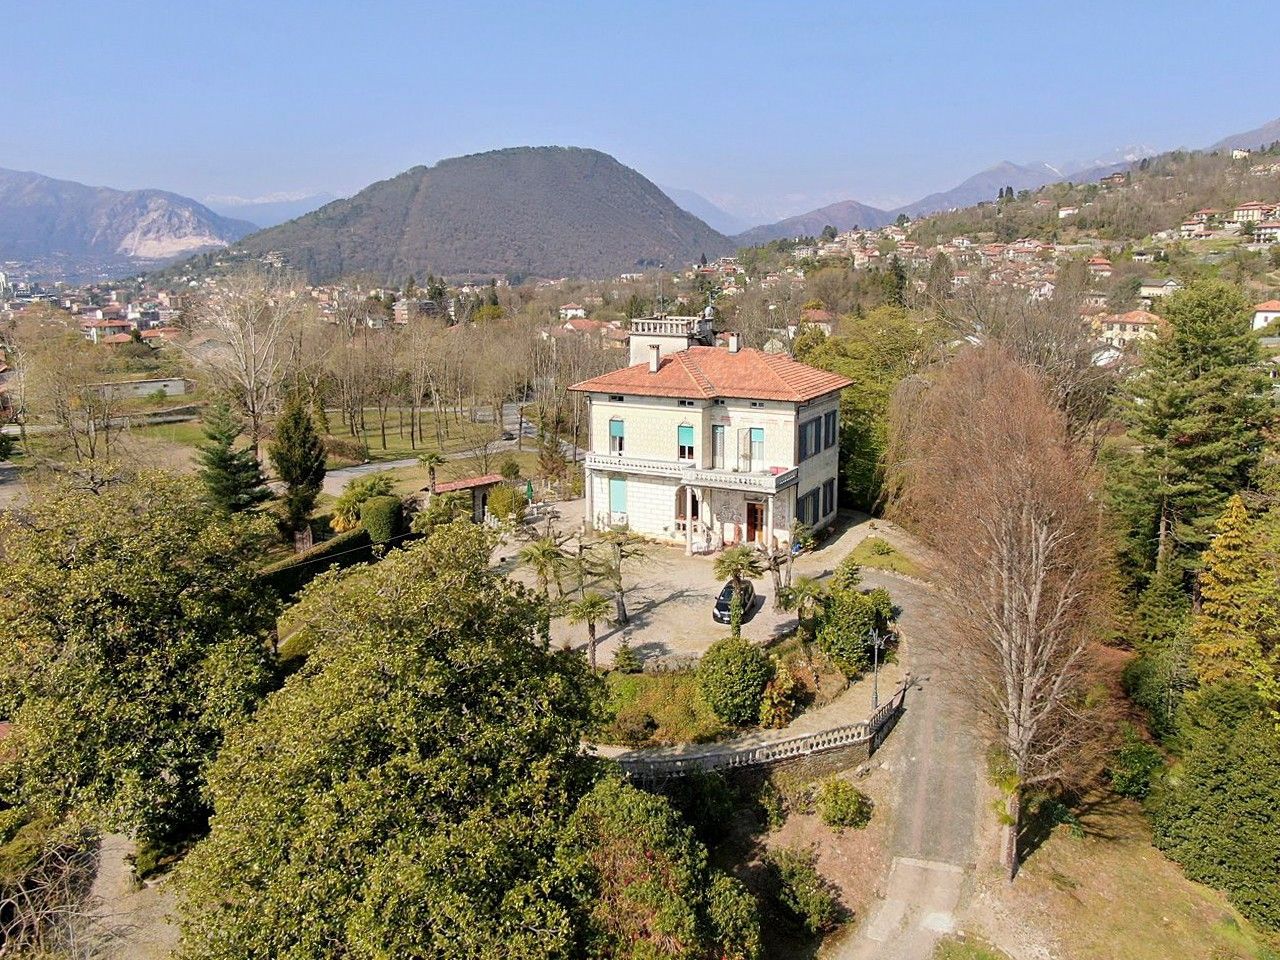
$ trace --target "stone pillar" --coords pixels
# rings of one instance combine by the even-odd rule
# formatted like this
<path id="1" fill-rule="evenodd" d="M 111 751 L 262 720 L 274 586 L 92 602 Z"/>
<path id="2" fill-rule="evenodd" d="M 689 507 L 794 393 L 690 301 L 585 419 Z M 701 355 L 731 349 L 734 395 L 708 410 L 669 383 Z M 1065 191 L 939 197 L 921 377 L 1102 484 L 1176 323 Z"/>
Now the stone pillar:
<path id="1" fill-rule="evenodd" d="M 584 529 L 590 530 L 594 530 L 593 491 L 593 475 L 591 470 L 584 467 L 584 486 L 585 502 Z"/>
<path id="2" fill-rule="evenodd" d="M 693 489 L 692 485 L 685 485 L 685 494 L 686 552 L 686 556 L 691 556 L 693 552 L 692 546 L 693 538 Z"/>
<path id="3" fill-rule="evenodd" d="M 769 495 L 767 499 L 766 520 L 766 547 L 771 554 L 775 545 L 774 516 L 774 495 Z"/>

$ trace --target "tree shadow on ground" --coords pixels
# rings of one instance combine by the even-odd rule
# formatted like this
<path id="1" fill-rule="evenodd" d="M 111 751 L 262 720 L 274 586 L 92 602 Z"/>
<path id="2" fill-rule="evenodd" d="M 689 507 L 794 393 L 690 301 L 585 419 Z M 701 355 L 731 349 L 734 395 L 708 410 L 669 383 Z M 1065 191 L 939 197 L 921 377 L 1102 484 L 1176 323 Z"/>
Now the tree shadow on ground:
<path id="1" fill-rule="evenodd" d="M 1113 826 L 1128 815 L 1128 801 L 1108 789 L 1097 788 L 1082 796 L 1068 796 L 1049 798 L 1038 803 L 1029 812 L 1019 836 L 1020 862 L 1024 864 L 1050 839 L 1056 829 L 1065 829 L 1078 836 L 1096 840 L 1113 841 L 1123 836 L 1124 831 Z"/>

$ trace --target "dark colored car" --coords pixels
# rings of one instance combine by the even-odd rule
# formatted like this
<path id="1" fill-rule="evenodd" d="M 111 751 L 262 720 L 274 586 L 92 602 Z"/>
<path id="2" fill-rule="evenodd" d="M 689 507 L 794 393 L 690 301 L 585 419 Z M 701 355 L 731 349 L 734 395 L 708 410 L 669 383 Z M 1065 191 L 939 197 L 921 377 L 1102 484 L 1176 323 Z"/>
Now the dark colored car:
<path id="1" fill-rule="evenodd" d="M 724 585 L 715 602 L 713 609 L 713 620 L 720 623 L 728 624 L 731 620 L 730 613 L 734 588 L 733 582 L 729 581 Z M 752 609 L 755 597 L 755 590 L 753 584 L 749 581 L 744 581 L 742 587 L 742 614 L 745 621 Z"/>

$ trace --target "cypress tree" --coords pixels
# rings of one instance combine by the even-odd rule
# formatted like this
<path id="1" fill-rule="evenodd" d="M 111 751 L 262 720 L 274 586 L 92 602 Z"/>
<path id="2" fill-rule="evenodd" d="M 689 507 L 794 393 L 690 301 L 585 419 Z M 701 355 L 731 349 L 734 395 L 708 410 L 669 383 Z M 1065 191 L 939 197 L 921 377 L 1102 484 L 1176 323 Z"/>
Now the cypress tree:
<path id="1" fill-rule="evenodd" d="M 1216 535 L 1204 556 L 1200 577 L 1201 607 L 1193 620 L 1194 664 L 1198 679 L 1205 684 L 1246 676 L 1253 680 L 1262 664 L 1257 634 L 1262 629 L 1260 600 L 1259 559 L 1252 522 L 1240 496 L 1236 495 L 1230 499 L 1216 526 Z"/>
<path id="2" fill-rule="evenodd" d="M 269 452 L 279 477 L 286 485 L 284 496 L 287 526 L 292 530 L 299 530 L 305 525 L 320 491 L 325 473 L 325 450 L 314 424 L 308 405 L 297 390 L 287 397 L 284 409 L 276 425 L 275 435 L 269 447 Z"/>
<path id="3" fill-rule="evenodd" d="M 235 443 L 244 431 L 243 421 L 236 415 L 226 401 L 219 401 L 206 411 L 203 424 L 204 442 L 198 445 L 197 458 L 200 464 L 199 475 L 206 489 L 209 500 L 224 513 L 236 513 L 249 510 L 272 497 L 253 448 L 235 449 Z"/>
<path id="4" fill-rule="evenodd" d="M 1130 550 L 1140 577 L 1169 562 L 1192 570 L 1229 495 L 1248 487 L 1261 453 L 1263 434 L 1273 417 L 1274 406 L 1251 321 L 1247 300 L 1238 289 L 1216 280 L 1194 284 L 1169 298 L 1164 309 L 1165 322 L 1157 337 L 1143 345 L 1142 366 L 1127 386 L 1126 417 L 1137 448 L 1127 467 L 1112 479 L 1112 502 L 1129 528 Z"/>

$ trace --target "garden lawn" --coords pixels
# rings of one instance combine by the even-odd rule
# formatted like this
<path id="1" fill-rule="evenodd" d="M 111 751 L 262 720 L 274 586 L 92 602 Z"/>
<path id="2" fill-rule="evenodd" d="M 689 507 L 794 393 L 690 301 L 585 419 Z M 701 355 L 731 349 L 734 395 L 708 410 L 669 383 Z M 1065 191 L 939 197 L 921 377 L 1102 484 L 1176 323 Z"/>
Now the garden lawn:
<path id="1" fill-rule="evenodd" d="M 727 729 L 716 717 L 704 699 L 693 671 L 672 671 L 644 674 L 624 674 L 612 672 L 606 675 L 609 714 L 612 720 L 601 732 L 602 742 L 622 742 L 627 739 L 621 731 L 639 728 L 647 715 L 656 725 L 648 739 L 639 743 L 633 740 L 625 745 L 697 743 L 713 740 Z"/>
<path id="2" fill-rule="evenodd" d="M 883 538 L 871 534 L 856 545 L 849 555 L 851 560 L 861 566 L 880 569 L 916 577 L 921 575 L 920 566 Z"/>

